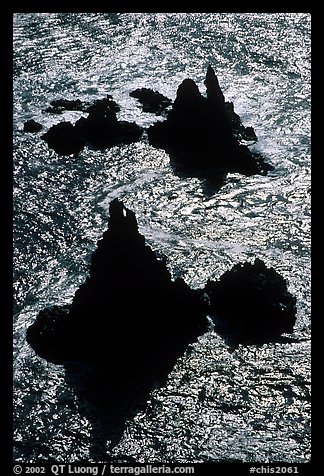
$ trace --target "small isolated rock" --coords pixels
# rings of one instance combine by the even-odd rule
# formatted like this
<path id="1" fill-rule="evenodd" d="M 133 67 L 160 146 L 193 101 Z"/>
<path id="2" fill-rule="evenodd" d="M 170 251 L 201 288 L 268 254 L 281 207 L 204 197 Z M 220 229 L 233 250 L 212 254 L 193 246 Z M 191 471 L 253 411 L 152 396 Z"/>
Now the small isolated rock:
<path id="1" fill-rule="evenodd" d="M 67 320 L 71 306 L 68 305 L 64 306 L 53 306 L 40 311 L 36 320 L 28 329 L 27 337 L 27 341 L 31 343 L 36 353 L 41 357 L 58 364 L 62 362 L 62 348 L 66 348 L 68 344 L 67 340 L 70 336 L 65 332 Z M 61 342 L 59 346 L 57 345 L 58 341 Z"/>
<path id="2" fill-rule="evenodd" d="M 35 133 L 40 131 L 43 127 L 41 124 L 32 119 L 33 120 L 29 120 L 24 123 L 24 132 Z"/>
<path id="3" fill-rule="evenodd" d="M 224 334 L 240 342 L 260 342 L 270 340 L 278 337 L 283 333 L 292 333 L 296 319 L 296 298 L 288 292 L 286 280 L 272 268 L 267 268 L 262 260 L 256 259 L 253 264 L 247 262 L 243 264 L 239 263 L 220 277 L 219 281 L 208 281 L 205 287 L 205 291 L 210 301 L 210 311 L 215 321 L 215 328 L 220 334 Z"/>

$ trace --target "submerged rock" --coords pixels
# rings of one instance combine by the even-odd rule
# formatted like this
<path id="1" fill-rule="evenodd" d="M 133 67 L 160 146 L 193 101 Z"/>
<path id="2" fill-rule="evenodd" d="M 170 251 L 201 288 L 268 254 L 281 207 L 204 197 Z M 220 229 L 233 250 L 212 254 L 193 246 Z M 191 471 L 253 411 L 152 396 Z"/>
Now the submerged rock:
<path id="1" fill-rule="evenodd" d="M 35 133 L 40 131 L 43 127 L 41 124 L 32 119 L 27 121 L 24 124 L 24 132 Z"/>
<path id="2" fill-rule="evenodd" d="M 185 79 L 178 88 L 176 98 L 170 111 L 165 121 L 156 123 L 148 129 L 148 136 L 150 144 L 156 147 L 162 148 L 168 152 L 172 161 L 176 166 L 184 171 L 197 171 L 213 169 L 217 169 L 224 172 L 238 172 L 246 175 L 265 174 L 274 167 L 265 162 L 260 155 L 252 153 L 246 145 L 240 144 L 238 138 L 255 140 L 256 136 L 252 128 L 244 128 L 230 103 L 226 103 L 214 70 L 209 66 L 207 72 L 205 82 L 207 97 L 202 96 L 197 86 L 193 80 Z"/>
<path id="3" fill-rule="evenodd" d="M 287 289 L 287 284 L 284 278 L 277 273 L 273 268 L 267 268 L 262 260 L 256 259 L 254 263 L 237 264 L 231 270 L 224 273 L 217 282 L 208 281 L 204 289 L 210 300 L 210 313 L 214 317 L 216 331 L 229 337 L 239 342 L 262 342 L 277 338 L 284 333 L 292 333 L 296 319 L 296 299 Z"/>
<path id="4" fill-rule="evenodd" d="M 55 363 L 61 364 L 70 360 L 80 360 L 107 366 L 107 378 L 137 380 L 167 375 L 173 367 L 177 358 L 184 353 L 188 345 L 207 330 L 208 322 L 203 311 L 204 305 L 201 292 L 193 290 L 181 279 L 173 281 L 164 260 L 159 258 L 145 242 L 145 238 L 139 233 L 135 215 L 118 200 L 114 200 L 110 205 L 109 228 L 104 234 L 92 256 L 89 276 L 86 281 L 76 292 L 71 306 L 49 308 L 39 313 L 35 322 L 27 331 L 27 340 L 39 355 Z"/>
<path id="5" fill-rule="evenodd" d="M 148 88 L 139 88 L 131 92 L 130 91 L 130 96 L 138 99 L 142 106 L 144 112 L 150 113 L 154 113 L 161 116 L 165 111 L 172 103 L 172 100 L 158 92 Z"/>
<path id="6" fill-rule="evenodd" d="M 59 154 L 62 155 L 69 155 L 74 154 L 79 152 L 84 149 L 85 144 L 85 140 L 79 133 L 75 126 L 70 122 L 62 122 L 52 126 L 42 137 L 47 143 L 49 147 Z"/>

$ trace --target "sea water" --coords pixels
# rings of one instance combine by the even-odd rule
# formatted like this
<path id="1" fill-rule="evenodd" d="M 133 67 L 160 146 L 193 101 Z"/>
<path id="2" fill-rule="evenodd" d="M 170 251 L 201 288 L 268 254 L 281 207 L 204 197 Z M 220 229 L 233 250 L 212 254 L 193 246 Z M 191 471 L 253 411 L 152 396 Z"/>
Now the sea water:
<path id="1" fill-rule="evenodd" d="M 13 19 L 13 187 L 14 385 L 14 459 L 18 462 L 60 462 L 69 463 L 102 459 L 129 462 L 202 462 L 209 461 L 308 462 L 310 454 L 310 14 L 282 13 L 262 14 L 170 13 L 15 13 Z M 238 262 L 253 261 L 257 257 L 276 269 L 287 281 L 289 291 L 297 298 L 297 318 L 292 340 L 282 343 L 231 347 L 213 330 L 201 336 L 178 362 L 164 387 L 152 390 L 146 405 L 127 420 L 124 429 L 117 431 L 113 415 L 105 415 L 94 402 L 81 397 L 66 377 L 65 370 L 38 357 L 26 342 L 26 330 L 43 307 L 71 303 L 75 291 L 87 276 L 91 255 L 108 224 L 110 201 L 117 197 L 135 212 L 141 232 L 154 250 L 165 255 L 173 277 L 180 276 L 193 287 L 202 287 L 209 278 L 216 279 Z M 232 101 L 245 126 L 253 126 L 259 140 L 252 147 L 275 167 L 267 176 L 230 174 L 218 192 L 200 178 L 181 177 L 171 168 L 167 153 L 149 146 L 145 133 L 140 142 L 103 150 L 85 149 L 76 156 L 63 157 L 50 150 L 38 134 L 23 133 L 25 120 L 34 119 L 47 128 L 65 119 L 74 123 L 82 112 L 65 112 L 60 116 L 44 112 L 51 100 L 61 98 L 91 101 L 111 95 L 120 106 L 119 119 L 133 121 L 145 128 L 162 118 L 143 112 L 136 100 L 128 95 L 136 88 L 148 87 L 174 99 L 179 84 L 186 78 L 192 78 L 205 95 L 204 80 L 208 64 L 214 68 L 226 100 Z"/>

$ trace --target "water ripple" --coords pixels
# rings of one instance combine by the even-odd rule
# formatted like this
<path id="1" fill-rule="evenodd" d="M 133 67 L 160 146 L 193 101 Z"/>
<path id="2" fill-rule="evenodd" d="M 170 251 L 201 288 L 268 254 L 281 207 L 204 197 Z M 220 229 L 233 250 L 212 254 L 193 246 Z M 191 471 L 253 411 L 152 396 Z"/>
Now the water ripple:
<path id="1" fill-rule="evenodd" d="M 261 258 L 285 277 L 291 292 L 296 295 L 298 312 L 294 335 L 296 342 L 229 348 L 219 336 L 211 332 L 200 338 L 179 361 L 166 386 L 153 392 L 146 408 L 129 421 L 120 442 L 112 449 L 106 440 L 103 452 L 119 461 L 155 462 L 262 461 L 304 462 L 309 461 L 310 283 L 310 15 L 281 13 L 272 14 L 128 13 L 105 14 L 95 13 L 16 13 L 14 17 L 13 86 L 14 151 L 13 155 L 14 241 L 14 301 L 15 461 L 22 462 L 91 460 L 94 446 L 106 439 L 107 418 L 100 422 L 97 409 L 79 398 L 67 381 L 63 370 L 36 357 L 25 342 L 25 332 L 39 310 L 50 304 L 68 304 L 88 273 L 90 256 L 107 225 L 109 202 L 117 196 L 136 213 L 141 231 L 155 250 L 164 253 L 173 276 L 182 276 L 191 286 L 202 287 L 209 278 L 217 278 L 237 262 Z M 44 112 L 50 101 L 60 97 L 90 101 L 111 94 L 121 107 L 119 119 L 135 121 L 146 128 L 156 120 L 153 114 L 144 115 L 129 92 L 138 87 L 154 88 L 174 100 L 178 84 L 187 77 L 194 79 L 204 94 L 203 80 L 208 62 L 214 66 L 226 98 L 233 102 L 244 123 L 254 127 L 259 139 L 255 146 L 276 168 L 269 176 L 246 177 L 231 173 L 219 193 L 207 193 L 209 185 L 197 178 L 179 178 L 171 168 L 167 154 L 149 146 L 146 141 L 102 151 L 86 149 L 76 157 L 59 157 L 40 139 L 40 135 L 22 133 L 24 121 L 33 118 L 44 125 L 45 130 L 63 118 L 75 122 L 81 114 L 67 112 L 61 118 Z"/>

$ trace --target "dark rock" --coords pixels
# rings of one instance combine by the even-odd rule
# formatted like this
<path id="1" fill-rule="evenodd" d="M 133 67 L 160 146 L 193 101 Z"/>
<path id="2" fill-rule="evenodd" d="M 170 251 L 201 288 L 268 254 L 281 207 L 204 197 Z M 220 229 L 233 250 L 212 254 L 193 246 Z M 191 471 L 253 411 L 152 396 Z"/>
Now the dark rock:
<path id="1" fill-rule="evenodd" d="M 53 306 L 40 311 L 34 324 L 29 327 L 27 333 L 27 342 L 31 344 L 37 354 L 41 357 L 51 362 L 58 364 L 62 363 L 62 348 L 67 348 L 69 344 L 68 340 L 70 336 L 65 330 L 67 326 L 67 319 L 70 309 L 70 304 L 65 306 Z"/>
<path id="2" fill-rule="evenodd" d="M 168 107 L 172 104 L 172 101 L 167 97 L 158 92 L 148 88 L 138 88 L 130 93 L 130 96 L 138 99 L 142 106 L 144 112 L 153 113 L 159 115 L 163 114 Z"/>
<path id="3" fill-rule="evenodd" d="M 181 279 L 173 281 L 163 259 L 159 259 L 150 247 L 145 244 L 145 239 L 138 231 L 137 221 L 133 212 L 125 208 L 121 202 L 114 200 L 110 205 L 109 229 L 104 234 L 92 256 L 89 276 L 86 281 L 76 292 L 70 309 L 63 307 L 61 317 L 58 307 L 45 310 L 38 315 L 35 323 L 28 329 L 27 336 L 28 341 L 38 354 L 55 363 L 62 363 L 69 360 L 78 360 L 96 363 L 107 367 L 107 377 L 130 382 L 161 377 L 165 378 L 172 368 L 177 358 L 184 353 L 189 343 L 207 330 L 208 324 L 204 310 L 205 306 L 201 292 L 193 290 Z"/>
<path id="4" fill-rule="evenodd" d="M 35 132 L 39 132 L 43 127 L 41 124 L 32 119 L 33 120 L 29 120 L 24 123 L 24 132 L 35 133 Z"/>
<path id="5" fill-rule="evenodd" d="M 59 154 L 62 155 L 69 155 L 80 152 L 85 147 L 85 141 L 83 137 L 79 134 L 77 129 L 69 122 L 62 122 L 52 126 L 42 137 L 47 143 L 49 147 Z"/>
<path id="6" fill-rule="evenodd" d="M 211 65 L 208 65 L 206 76 L 204 83 L 206 87 L 207 98 L 209 102 L 218 113 L 225 114 L 225 99 L 222 91 L 219 85 L 218 79 Z"/>
<path id="7" fill-rule="evenodd" d="M 90 112 L 87 118 L 83 117 L 76 121 L 75 126 L 78 132 L 85 140 L 89 144 L 99 148 L 111 147 L 118 142 L 118 124 L 116 113 L 109 109 L 104 112 L 106 113 L 96 112 Z"/>
<path id="8" fill-rule="evenodd" d="M 272 268 L 267 268 L 262 260 L 256 259 L 254 264 L 247 263 L 235 265 L 230 271 L 225 272 L 217 282 L 208 281 L 204 289 L 210 300 L 210 311 L 215 321 L 216 331 L 239 342 L 262 342 L 272 340 L 284 333 L 292 333 L 296 318 L 296 299 L 288 292 L 286 280 Z"/>
<path id="9" fill-rule="evenodd" d="M 111 95 L 107 95 L 106 97 L 102 99 L 96 100 L 85 109 L 85 111 L 90 113 L 95 112 L 105 114 L 109 111 L 117 112 L 121 111 L 119 106 L 113 99 Z"/>
<path id="10" fill-rule="evenodd" d="M 47 142 L 49 147 L 55 150 L 58 154 L 67 155 L 81 151 L 84 147 L 86 143 L 91 146 L 98 148 L 107 148 L 118 144 L 136 142 L 141 136 L 144 130 L 134 122 L 118 121 L 115 111 L 100 104 L 97 111 L 90 112 L 87 118 L 82 117 L 76 122 L 74 126 L 69 122 L 62 122 L 51 127 L 47 133 L 41 137 Z M 102 109 L 103 113 L 98 111 Z"/>
<path id="11" fill-rule="evenodd" d="M 227 338 L 244 343 L 265 342 L 276 338 L 283 333 L 292 333 L 296 317 L 296 300 L 287 290 L 286 281 L 272 268 L 267 268 L 261 260 L 256 259 L 254 264 L 247 263 L 235 265 L 230 271 L 225 272 L 217 282 L 210 280 L 202 290 L 193 290 L 181 279 L 172 280 L 164 258 L 160 258 L 145 242 L 144 236 L 139 233 L 135 214 L 116 199 L 110 203 L 109 227 L 97 244 L 97 248 L 92 255 L 89 276 L 76 292 L 71 306 L 55 306 L 44 310 L 39 313 L 34 324 L 27 329 L 27 341 L 40 356 L 59 365 L 71 361 L 86 362 L 99 368 L 105 369 L 106 375 L 114 385 L 122 386 L 157 380 L 162 384 L 177 360 L 198 337 L 209 329 L 207 313 L 214 319 L 216 331 Z"/>
<path id="12" fill-rule="evenodd" d="M 140 139 L 143 132 L 143 129 L 135 123 L 130 123 L 126 121 L 118 121 L 115 112 L 109 108 L 107 108 L 102 111 L 94 111 L 90 112 L 87 118 L 82 117 L 76 122 L 75 126 L 77 131 L 85 140 L 89 144 L 98 148 L 107 148 L 118 144 L 134 142 Z"/>
<path id="13" fill-rule="evenodd" d="M 207 72 L 205 83 L 207 90 L 207 98 L 201 95 L 197 86 L 191 79 L 185 79 L 178 88 L 177 95 L 172 108 L 165 121 L 156 123 L 148 129 L 148 138 L 151 145 L 162 148 L 168 152 L 172 163 L 181 171 L 196 172 L 215 170 L 221 171 L 225 174 L 229 172 L 238 172 L 245 175 L 260 174 L 265 174 L 273 168 L 264 161 L 260 154 L 253 154 L 247 146 L 241 144 L 237 138 L 239 128 L 240 132 L 240 138 L 255 137 L 252 129 L 245 128 L 231 106 L 225 103 L 224 97 L 213 69 L 209 66 Z"/>
<path id="14" fill-rule="evenodd" d="M 252 126 L 246 127 L 242 124 L 240 117 L 236 114 L 234 110 L 234 106 L 232 102 L 225 102 L 225 112 L 229 121 L 230 121 L 233 133 L 237 139 L 256 142 L 258 140 L 254 130 Z"/>
<path id="15" fill-rule="evenodd" d="M 82 111 L 84 110 L 84 106 L 80 99 L 73 100 L 61 99 L 55 99 L 57 100 L 52 100 L 50 103 L 51 107 L 49 107 L 44 111 L 47 112 L 57 114 L 61 114 L 62 112 L 67 110 L 70 111 Z"/>
<path id="16" fill-rule="evenodd" d="M 107 95 L 105 98 L 93 101 L 92 103 L 83 102 L 79 99 L 73 100 L 64 99 L 60 99 L 52 100 L 50 103 L 51 106 L 44 111 L 55 114 L 61 114 L 65 111 L 72 111 L 95 112 L 104 112 L 108 109 L 117 112 L 121 109 L 113 99 L 111 95 Z"/>
<path id="17" fill-rule="evenodd" d="M 51 102 L 52 109 L 46 111 L 60 113 L 66 110 L 75 110 L 87 112 L 89 113 L 87 117 L 82 117 L 76 121 L 75 126 L 68 122 L 63 122 L 54 126 L 43 136 L 50 148 L 54 149 L 58 153 L 64 155 L 68 155 L 82 150 L 86 143 L 91 146 L 99 148 L 107 148 L 118 144 L 133 142 L 139 140 L 144 130 L 134 122 L 118 121 L 116 114 L 120 109 L 118 105 L 112 98 L 112 96 L 108 95 L 105 98 L 97 100 L 90 104 L 82 103 L 79 99 L 73 100 L 59 99 Z"/>
<path id="18" fill-rule="evenodd" d="M 144 130 L 143 128 L 139 126 L 134 122 L 122 121 L 118 121 L 119 133 L 119 139 L 118 139 L 120 143 L 129 143 L 138 141 L 142 135 Z"/>

